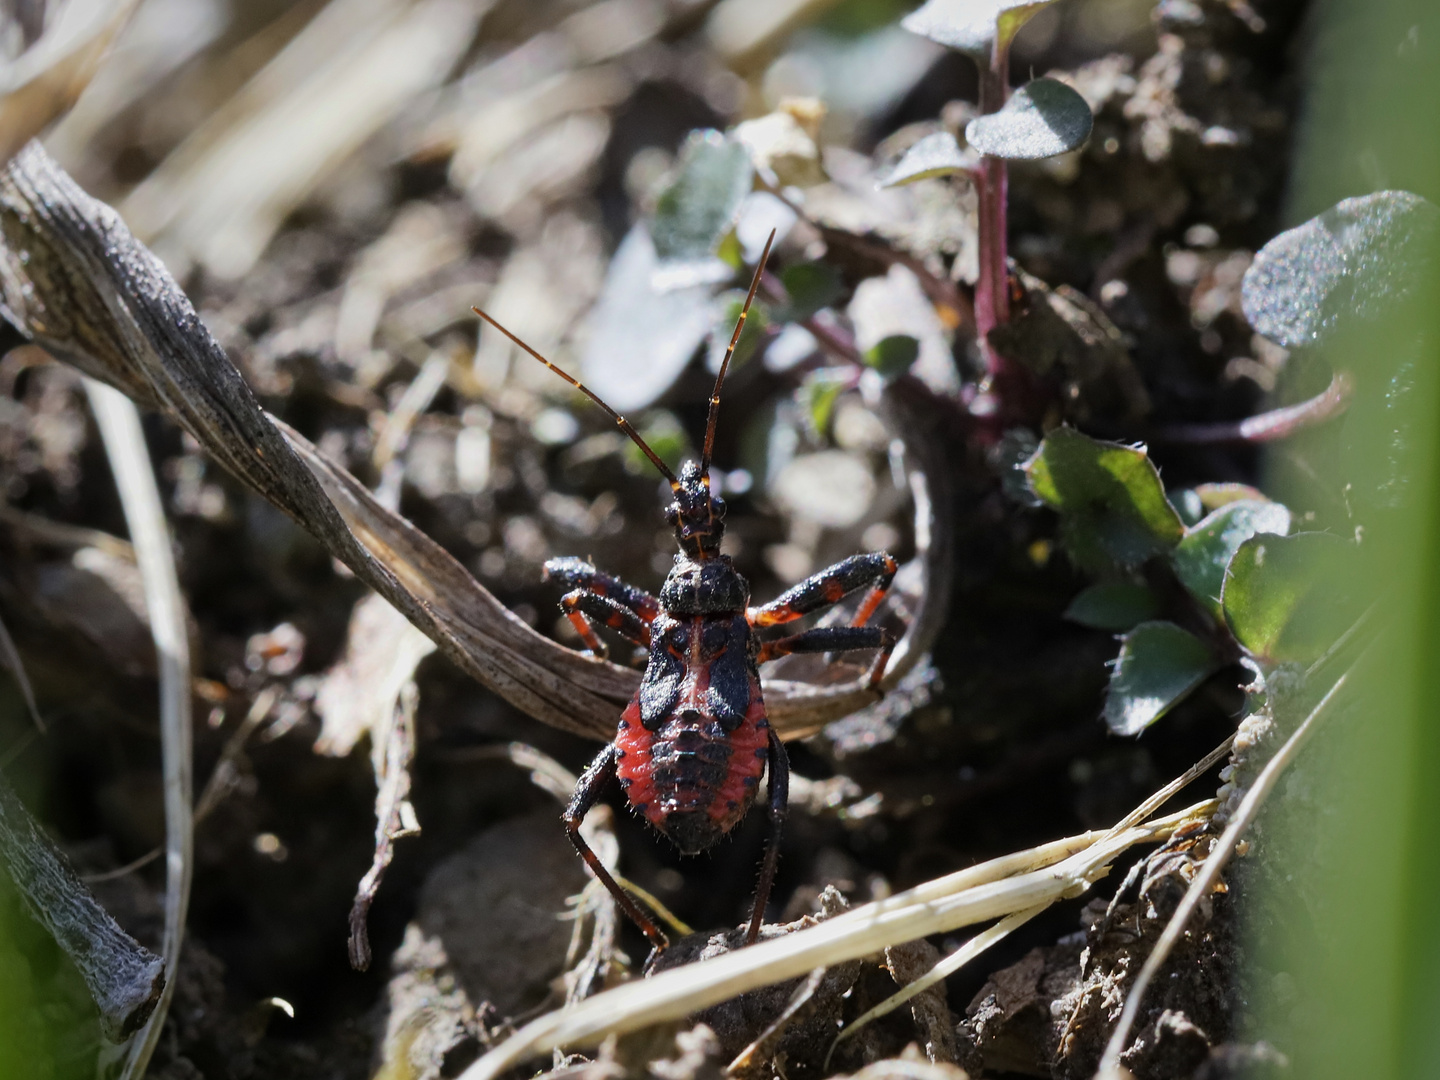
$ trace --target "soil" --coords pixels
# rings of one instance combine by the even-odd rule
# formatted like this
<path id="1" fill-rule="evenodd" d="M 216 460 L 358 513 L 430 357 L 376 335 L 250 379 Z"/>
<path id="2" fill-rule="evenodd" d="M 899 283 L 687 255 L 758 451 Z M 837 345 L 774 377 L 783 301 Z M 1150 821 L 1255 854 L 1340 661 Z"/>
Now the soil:
<path id="1" fill-rule="evenodd" d="M 351 612 L 365 591 L 287 518 L 227 477 L 171 425 L 151 416 L 145 425 L 174 529 L 197 666 L 195 768 L 202 785 L 257 699 L 267 706 L 218 802 L 197 828 L 193 900 L 175 998 L 149 1074 L 161 1080 L 452 1077 L 516 1025 L 565 1000 L 572 924 L 560 919 L 588 879 L 564 838 L 557 799 L 493 748 L 521 740 L 578 774 L 599 747 L 534 722 L 433 655 L 420 662 L 411 797 L 421 833 L 399 840 L 368 920 L 375 961 L 365 973 L 346 962 L 347 913 L 373 850 L 375 782 L 366 744 L 339 756 L 317 752 L 316 692 L 344 651 Z M 334 326 L 357 265 L 383 236 L 444 237 L 456 253 L 391 290 L 385 318 L 423 324 L 430 353 L 474 347 L 463 288 L 492 285 L 522 248 L 561 291 L 590 298 L 633 213 L 632 187 L 648 150 L 672 152 L 690 128 L 738 121 L 742 102 L 702 90 L 717 61 L 697 24 L 678 23 L 629 61 L 635 87 L 608 111 L 606 146 L 594 167 L 538 199 L 536 216 L 483 214 L 436 158 L 388 134 L 288 216 L 254 267 L 234 282 L 195 267 L 181 283 L 266 406 L 373 486 L 396 491 L 400 511 L 464 563 L 523 620 L 574 643 L 539 568 L 548 557 L 572 554 L 654 589 L 673 550 L 652 477 L 623 454 L 605 417 L 577 408 L 556 419 L 557 390 L 537 377 L 477 400 L 443 385 L 416 421 L 397 476 L 376 465 L 377 418 L 394 408 L 428 354 L 389 355 L 376 371 L 336 351 Z M 1075 390 L 1054 413 L 1103 438 L 1148 439 L 1168 485 L 1258 481 L 1254 448 L 1166 444 L 1167 425 L 1240 419 L 1275 401 L 1284 357 L 1252 337 L 1238 306 L 1239 278 L 1255 249 L 1278 230 L 1299 86 L 1306 8 L 1297 0 L 1167 0 L 1100 49 L 1065 31 L 1017 58 L 1015 70 L 1067 70 L 1096 111 L 1094 136 L 1075 158 L 1013 168 L 1010 244 L 1025 288 L 1009 347 Z M 1242 699 L 1230 670 L 1137 740 L 1108 736 L 1099 717 L 1114 638 L 1060 617 L 1086 579 L 1060 553 L 1053 515 L 1012 498 L 997 477 L 995 452 L 952 423 L 941 449 L 949 465 L 954 595 L 930 660 L 887 702 L 791 745 L 794 772 L 834 798 L 798 798 L 786 829 L 771 912 L 778 926 L 814 915 L 827 888 L 860 903 L 970 864 L 1088 828 L 1105 827 L 1232 732 Z M 1 688 L 0 750 L 7 775 L 86 875 L 112 872 L 163 843 L 155 665 L 138 577 L 104 452 L 75 372 L 21 346 L 0 359 L 0 465 L 8 506 L 0 527 L 0 616 L 17 642 L 49 728 L 37 739 L 11 681 Z M 895 989 L 884 957 L 834 970 L 802 1018 L 770 1052 L 792 1080 L 855 1072 L 906 1052 L 980 1076 L 1090 1076 L 1132 978 L 1194 869 L 1192 852 L 1103 919 L 1108 898 L 1057 905 L 912 1009 L 898 1010 L 826 1065 L 827 1034 Z M 1284 1075 L 1284 1058 L 1246 1025 L 1243 872 L 1205 910 L 1143 1009 L 1126 1065 L 1140 1078 Z M 756 811 L 714 853 L 686 859 L 623 810 L 612 817 L 624 872 L 722 950 L 747 912 L 767 825 Z M 807 530 L 758 488 L 728 496 L 737 562 L 762 599 L 789 585 L 786 557 L 820 565 L 858 549 L 859 529 Z M 791 1000 L 792 985 L 710 1010 L 711 1035 L 685 1031 L 649 1056 L 557 1061 L 558 1071 L 688 1077 L 717 1074 Z M 93 1076 L 94 1031 L 67 965 L 9 897 L 1 908 L 52 1021 L 76 1024 L 75 1048 L 37 1065 L 36 1077 Z M 850 133 L 851 150 L 883 160 L 975 91 L 968 63 L 942 56 L 904 97 Z M 140 103 L 120 115 L 89 157 L 91 189 L 116 198 L 179 139 L 170 113 Z M 791 400 L 795 377 L 754 366 L 729 383 L 716 458 L 734 468 L 756 460 L 754 419 Z M 159 946 L 164 860 L 94 884 L 99 899 L 143 943 Z M 658 402 L 695 444 L 702 429 L 709 376 L 697 360 Z M 636 973 L 648 952 L 640 933 L 622 923 L 615 955 L 589 988 Z M 499 5 L 496 25 L 513 47 L 548 19 L 517 0 Z M 456 473 L 455 440 L 485 430 L 488 473 L 478 484 Z M 152 94 L 169 103 L 201 79 L 211 50 L 171 75 Z M 960 943 L 948 936 L 888 961 L 900 977 Z M 906 555 L 913 546 L 903 500 L 877 515 Z M 974 362 L 962 333 L 955 354 L 967 380 Z"/>

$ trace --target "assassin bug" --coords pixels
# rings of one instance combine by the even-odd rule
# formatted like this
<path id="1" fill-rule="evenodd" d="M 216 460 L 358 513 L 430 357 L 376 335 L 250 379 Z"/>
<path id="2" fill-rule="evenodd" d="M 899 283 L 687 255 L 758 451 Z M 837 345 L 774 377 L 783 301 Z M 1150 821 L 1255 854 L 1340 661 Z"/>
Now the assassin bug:
<path id="1" fill-rule="evenodd" d="M 853 556 L 795 586 L 768 604 L 751 607 L 749 584 L 721 551 L 726 504 L 711 488 L 710 466 L 723 383 L 774 241 L 772 232 L 755 272 L 710 397 L 702 457 L 674 474 L 624 417 L 478 308 L 472 309 L 515 344 L 594 401 L 645 454 L 671 486 L 674 498 L 665 511 L 681 548 L 657 598 L 576 558 L 554 558 L 545 564 L 546 577 L 568 588 L 559 605 L 593 656 L 604 655 L 594 624 L 606 625 L 649 652 L 640 689 L 621 715 L 616 736 L 585 770 L 562 820 L 578 853 L 658 950 L 669 945 L 664 933 L 603 866 L 580 834 L 581 822 L 611 778 L 618 778 L 631 807 L 687 855 L 710 849 L 742 819 L 755 800 L 766 764 L 772 829 L 764 856 L 746 944 L 756 941 L 776 870 L 780 835 L 787 808 L 789 768 L 785 749 L 765 716 L 758 664 L 789 654 L 878 649 L 867 683 L 877 687 L 895 642 L 887 629 L 865 625 L 883 600 L 898 567 L 886 552 Z M 869 591 L 849 626 L 825 626 L 762 642 L 754 631 L 791 622 L 868 587 Z"/>

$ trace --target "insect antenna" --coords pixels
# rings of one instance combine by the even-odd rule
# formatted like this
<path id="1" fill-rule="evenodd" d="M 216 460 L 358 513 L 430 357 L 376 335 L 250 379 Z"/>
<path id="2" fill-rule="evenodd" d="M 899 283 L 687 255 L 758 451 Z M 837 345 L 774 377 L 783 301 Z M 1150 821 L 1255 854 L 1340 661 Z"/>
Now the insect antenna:
<path id="1" fill-rule="evenodd" d="M 516 345 L 589 398 L 614 420 L 619 428 L 636 444 L 667 480 L 674 490 L 681 486 L 674 473 L 644 440 L 625 417 L 620 414 L 586 386 L 547 359 L 488 314 L 477 307 L 472 306 L 473 312 L 498 330 Z"/>
<path id="2" fill-rule="evenodd" d="M 701 463 L 701 474 L 708 488 L 709 472 L 718 417 L 721 389 L 730 363 L 743 329 L 750 308 L 758 289 L 777 230 L 772 229 L 758 263 L 743 306 L 720 366 L 715 385 L 710 398 L 705 438 Z"/>

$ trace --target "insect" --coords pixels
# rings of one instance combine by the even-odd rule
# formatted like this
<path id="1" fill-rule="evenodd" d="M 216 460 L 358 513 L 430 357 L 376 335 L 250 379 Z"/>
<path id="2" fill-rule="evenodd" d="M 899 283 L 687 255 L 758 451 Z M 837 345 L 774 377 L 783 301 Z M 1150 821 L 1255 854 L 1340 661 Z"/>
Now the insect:
<path id="1" fill-rule="evenodd" d="M 774 241 L 771 232 L 723 359 L 710 400 L 702 456 L 673 473 L 624 417 L 477 307 L 474 312 L 597 404 L 640 449 L 670 484 L 674 498 L 665 511 L 680 548 L 658 597 L 626 583 L 577 558 L 554 558 L 545 564 L 546 577 L 568 588 L 559 605 L 593 656 L 605 653 L 594 627 L 599 623 L 649 651 L 640 688 L 621 716 L 615 739 L 598 754 L 581 778 L 562 820 L 578 853 L 658 950 L 669 942 L 654 921 L 606 870 L 579 832 L 582 821 L 612 779 L 618 779 L 632 808 L 687 855 L 710 849 L 741 820 L 756 800 L 761 777 L 769 766 L 768 801 L 772 821 L 746 941 L 757 940 L 776 869 L 781 831 L 787 810 L 789 767 L 785 748 L 766 718 L 758 664 L 790 654 L 879 649 L 867 678 L 870 687 L 877 687 L 895 642 L 885 628 L 865 625 L 883 600 L 897 569 L 895 560 L 884 552 L 855 555 L 799 583 L 768 604 L 750 606 L 750 585 L 721 551 L 726 504 L 712 489 L 710 466 L 723 383 Z M 817 627 L 763 642 L 755 631 L 788 623 L 869 588 L 850 625 Z"/>

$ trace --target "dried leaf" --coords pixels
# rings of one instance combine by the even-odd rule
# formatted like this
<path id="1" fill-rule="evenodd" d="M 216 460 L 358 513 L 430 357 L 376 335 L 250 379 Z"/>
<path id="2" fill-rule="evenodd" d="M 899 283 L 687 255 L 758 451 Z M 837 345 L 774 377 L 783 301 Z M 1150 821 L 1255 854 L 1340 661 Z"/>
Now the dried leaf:
<path id="1" fill-rule="evenodd" d="M 364 735 L 369 735 L 375 745 L 383 744 L 383 734 L 391 725 L 403 688 L 412 681 L 420 661 L 435 651 L 435 644 L 382 598 L 374 594 L 362 598 L 354 607 L 349 625 L 344 657 L 326 673 L 315 698 L 315 710 L 323 724 L 314 748 L 317 753 L 338 757 L 347 755 Z"/>
<path id="2" fill-rule="evenodd" d="M 404 4 L 378 3 L 374 0 L 335 0 L 323 6 L 300 33 L 221 110 L 199 127 L 124 201 L 124 216 L 140 235 L 150 238 L 177 264 L 195 259 L 219 276 L 238 277 L 253 265 L 288 212 L 402 107 L 440 80 L 465 49 L 488 2 L 425 0 Z"/>

